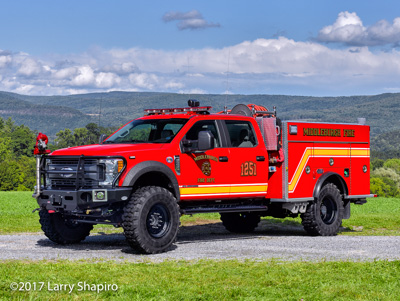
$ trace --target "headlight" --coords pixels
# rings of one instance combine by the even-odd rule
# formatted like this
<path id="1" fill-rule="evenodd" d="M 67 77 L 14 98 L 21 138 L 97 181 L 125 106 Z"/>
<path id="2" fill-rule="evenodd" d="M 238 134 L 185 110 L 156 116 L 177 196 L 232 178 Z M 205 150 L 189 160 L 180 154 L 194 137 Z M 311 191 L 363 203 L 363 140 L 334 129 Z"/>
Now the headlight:
<path id="1" fill-rule="evenodd" d="M 123 168 L 124 164 L 122 159 L 102 159 L 98 161 L 100 162 L 98 163 L 103 164 L 105 165 L 104 176 L 104 180 L 103 182 L 99 182 L 99 185 L 103 185 L 107 186 L 108 185 L 112 185 L 113 182 Z"/>

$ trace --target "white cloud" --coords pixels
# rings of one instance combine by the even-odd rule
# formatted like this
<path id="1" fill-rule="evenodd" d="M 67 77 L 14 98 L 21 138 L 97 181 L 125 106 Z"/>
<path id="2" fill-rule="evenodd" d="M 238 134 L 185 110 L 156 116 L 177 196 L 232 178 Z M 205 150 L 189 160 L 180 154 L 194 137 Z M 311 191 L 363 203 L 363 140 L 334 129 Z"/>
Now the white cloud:
<path id="1" fill-rule="evenodd" d="M 400 18 L 395 18 L 391 25 L 387 20 L 382 20 L 373 25 L 368 27 L 364 26 L 361 20 L 355 12 L 351 13 L 347 11 L 339 13 L 339 14 L 334 24 L 325 27 L 320 30 L 316 40 L 321 42 L 334 43 L 340 43 L 352 46 L 373 46 L 391 44 L 396 44 L 400 42 Z"/>
<path id="2" fill-rule="evenodd" d="M 27 57 L 21 61 L 17 72 L 20 75 L 29 77 L 31 76 L 40 74 L 42 70 L 42 67 L 40 63 L 29 57 Z"/>
<path id="3" fill-rule="evenodd" d="M 160 89 L 164 91 L 171 90 L 175 90 L 175 91 L 184 87 L 183 84 L 173 80 L 171 80 L 169 76 L 157 76 L 156 74 L 148 73 L 135 73 L 129 75 L 129 80 L 133 87 L 134 88 L 149 90 Z"/>
<path id="4" fill-rule="evenodd" d="M 207 91 L 201 89 L 195 88 L 194 89 L 186 90 L 181 90 L 177 92 L 180 94 L 207 94 Z"/>
<path id="5" fill-rule="evenodd" d="M 342 49 L 332 49 L 316 42 L 306 42 L 296 41 L 283 37 L 273 39 L 257 39 L 222 48 L 191 49 L 175 51 L 168 51 L 138 48 L 105 50 L 100 48 L 72 56 L 38 58 L 25 53 L 12 53 L 0 51 L 0 90 L 38 95 L 81 93 L 116 90 L 126 91 L 187 92 L 199 94 L 204 93 L 222 93 L 226 90 L 235 93 L 262 93 L 305 94 L 296 91 L 315 91 L 327 95 L 370 94 L 379 91 L 384 92 L 398 86 L 397 80 L 400 76 L 400 52 L 394 49 L 390 52 L 373 51 L 367 47 L 354 47 Z M 362 26 L 355 15 L 349 15 L 335 25 L 338 29 L 344 25 Z"/>
<path id="6" fill-rule="evenodd" d="M 77 68 L 73 67 L 67 67 L 69 68 L 64 68 L 57 70 L 57 68 L 54 72 L 54 78 L 57 79 L 71 79 L 73 76 L 77 74 L 78 70 Z"/>
<path id="7" fill-rule="evenodd" d="M 111 73 L 100 72 L 96 77 L 95 82 L 96 80 L 96 87 L 103 88 L 110 88 L 117 84 L 121 81 L 119 76 L 115 74 Z"/>
<path id="8" fill-rule="evenodd" d="M 214 23 L 206 21 L 200 12 L 196 10 L 193 10 L 185 13 L 181 12 L 167 12 L 163 17 L 164 22 L 178 21 L 177 26 L 179 30 L 183 30 L 188 29 L 192 30 L 209 28 L 214 27 L 218 27 L 222 26 L 218 23 Z"/>
<path id="9" fill-rule="evenodd" d="M 110 65 L 105 65 L 102 69 L 104 70 L 103 71 L 115 73 L 120 75 L 124 75 L 132 73 L 137 72 L 139 71 L 137 66 L 134 63 L 130 62 L 123 62 L 119 63 L 115 63 Z"/>
<path id="10" fill-rule="evenodd" d="M 87 86 L 93 84 L 95 81 L 95 76 L 93 71 L 91 67 L 86 65 L 87 66 L 83 66 L 79 67 L 77 73 L 78 75 L 74 77 L 72 81 L 71 82 L 72 85 L 81 86 Z"/>
<path id="11" fill-rule="evenodd" d="M 4 68 L 9 64 L 11 63 L 12 59 L 12 57 L 10 53 L 6 52 L 1 52 L 0 50 L 0 68 Z"/>
<path id="12" fill-rule="evenodd" d="M 153 74 L 149 74 L 141 73 L 139 74 L 133 74 L 129 75 L 129 79 L 131 84 L 136 87 L 141 88 L 148 90 L 152 90 L 159 81 L 157 76 Z"/>

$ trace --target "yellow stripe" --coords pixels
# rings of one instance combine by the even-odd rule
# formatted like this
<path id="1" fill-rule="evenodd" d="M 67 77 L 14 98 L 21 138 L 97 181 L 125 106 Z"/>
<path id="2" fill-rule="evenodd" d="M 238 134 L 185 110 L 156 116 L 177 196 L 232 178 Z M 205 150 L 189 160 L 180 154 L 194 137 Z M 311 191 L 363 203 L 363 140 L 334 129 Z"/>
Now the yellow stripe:
<path id="1" fill-rule="evenodd" d="M 350 149 L 314 149 L 314 156 L 349 156 L 350 154 Z"/>
<path id="2" fill-rule="evenodd" d="M 368 156 L 369 158 L 370 154 L 370 149 L 351 149 L 351 156 Z"/>
<path id="3" fill-rule="evenodd" d="M 235 186 L 231 187 L 231 193 L 246 192 L 267 192 L 268 186 L 269 185 L 257 185 L 253 186 Z"/>
<path id="4" fill-rule="evenodd" d="M 299 179 L 302 172 L 308 159 L 312 154 L 312 150 L 310 149 L 306 149 L 302 159 L 293 178 L 292 179 L 291 183 L 289 183 L 289 191 L 291 191 Z"/>
<path id="5" fill-rule="evenodd" d="M 224 194 L 235 193 L 258 192 L 267 192 L 268 186 L 268 184 L 262 184 L 264 185 L 235 186 L 229 187 L 231 186 L 223 186 L 209 187 L 205 186 L 201 187 L 181 187 L 180 190 L 180 194 L 183 195 L 209 194 Z"/>
<path id="6" fill-rule="evenodd" d="M 190 194 L 190 195 L 195 194 L 207 194 L 224 193 L 229 194 L 230 190 L 230 187 L 228 186 L 224 186 L 220 187 L 196 187 L 184 188 L 180 188 L 180 193 L 181 195 L 185 195 Z"/>
<path id="7" fill-rule="evenodd" d="M 353 148 L 337 149 L 331 148 L 333 149 L 323 148 L 315 148 L 313 149 L 306 149 L 294 175 L 291 181 L 288 186 L 289 192 L 293 191 L 301 176 L 307 161 L 310 157 L 328 157 L 351 156 L 355 156 L 370 157 L 370 149 L 361 149 Z"/>

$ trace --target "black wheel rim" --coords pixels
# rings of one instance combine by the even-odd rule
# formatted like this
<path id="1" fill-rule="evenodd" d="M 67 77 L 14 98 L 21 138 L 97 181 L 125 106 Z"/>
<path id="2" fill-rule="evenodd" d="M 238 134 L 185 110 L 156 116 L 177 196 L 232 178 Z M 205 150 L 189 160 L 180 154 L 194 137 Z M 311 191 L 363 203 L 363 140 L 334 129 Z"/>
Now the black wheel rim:
<path id="1" fill-rule="evenodd" d="M 146 223 L 147 230 L 150 235 L 155 238 L 159 238 L 164 236 L 168 231 L 170 226 L 170 216 L 166 207 L 162 204 L 156 204 L 151 207 L 151 208 L 147 216 Z"/>
<path id="2" fill-rule="evenodd" d="M 322 200 L 320 210 L 321 218 L 324 223 L 328 225 L 333 223 L 335 221 L 337 213 L 337 208 L 336 204 L 332 198 L 328 197 L 327 197 Z"/>

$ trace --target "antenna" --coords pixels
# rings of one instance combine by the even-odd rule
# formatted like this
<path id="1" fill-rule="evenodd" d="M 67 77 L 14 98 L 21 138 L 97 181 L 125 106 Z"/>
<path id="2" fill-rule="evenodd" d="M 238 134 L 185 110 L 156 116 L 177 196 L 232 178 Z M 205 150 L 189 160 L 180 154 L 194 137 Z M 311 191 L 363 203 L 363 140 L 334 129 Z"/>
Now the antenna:
<path id="1" fill-rule="evenodd" d="M 98 127 L 100 129 L 101 120 L 102 106 L 102 97 L 101 95 L 100 101 L 99 112 Z"/>
<path id="2" fill-rule="evenodd" d="M 230 65 L 230 50 L 229 48 L 228 55 L 228 64 L 227 68 L 226 85 L 226 89 L 225 93 L 226 95 L 225 99 L 225 103 L 224 107 L 227 107 L 227 102 L 229 86 L 229 81 Z"/>

